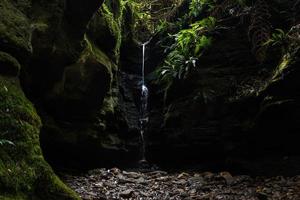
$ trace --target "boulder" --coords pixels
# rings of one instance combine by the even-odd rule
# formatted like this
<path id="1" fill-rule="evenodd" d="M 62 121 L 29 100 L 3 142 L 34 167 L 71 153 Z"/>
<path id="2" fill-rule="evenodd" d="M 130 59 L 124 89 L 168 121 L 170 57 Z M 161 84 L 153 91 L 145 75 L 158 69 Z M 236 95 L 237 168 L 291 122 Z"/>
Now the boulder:
<path id="1" fill-rule="evenodd" d="M 0 139 L 5 139 L 13 142 L 14 145 L 8 145 L 0 146 L 0 198 L 3 199 L 13 200 L 18 199 L 43 199 L 47 200 L 56 199 L 64 199 L 68 200 L 79 199 L 75 193 L 64 185 L 54 173 L 48 163 L 44 160 L 40 146 L 39 139 L 39 134 L 41 126 L 41 121 L 32 104 L 29 100 L 27 100 L 20 86 L 18 79 L 5 77 L 1 75 L 0 80 Z"/>
<path id="2" fill-rule="evenodd" d="M 92 50 L 88 47 L 82 54 L 77 63 L 66 67 L 61 81 L 57 83 L 50 94 L 46 99 L 49 112 L 58 119 L 71 121 L 77 119 L 87 121 L 94 117 L 100 109 L 107 94 L 110 90 L 112 78 L 112 70 L 115 66 L 104 53 L 99 50 L 97 55 L 94 54 Z"/>
<path id="3" fill-rule="evenodd" d="M 23 62 L 27 60 L 32 51 L 31 43 L 30 42 L 31 32 L 30 23 L 27 17 L 18 9 L 13 5 L 12 1 L 6 0 L 0 1 L 0 50 L 6 52 L 10 54 L 17 59 Z"/>
<path id="4" fill-rule="evenodd" d="M 94 15 L 88 26 L 87 36 L 93 40 L 97 46 L 101 48 L 105 52 L 116 62 L 118 61 L 121 43 L 122 33 L 122 29 L 121 24 L 123 8 L 119 0 L 106 2 L 102 6 Z"/>

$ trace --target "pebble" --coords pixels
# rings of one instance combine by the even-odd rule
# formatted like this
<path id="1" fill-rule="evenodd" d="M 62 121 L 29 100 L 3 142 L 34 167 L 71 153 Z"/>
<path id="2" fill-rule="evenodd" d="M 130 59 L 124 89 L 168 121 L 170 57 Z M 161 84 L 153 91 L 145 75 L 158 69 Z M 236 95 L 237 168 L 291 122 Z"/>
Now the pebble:
<path id="1" fill-rule="evenodd" d="M 134 190 L 130 189 L 129 189 L 127 190 L 126 190 L 120 193 L 120 197 L 127 198 L 131 197 L 134 193 Z"/>

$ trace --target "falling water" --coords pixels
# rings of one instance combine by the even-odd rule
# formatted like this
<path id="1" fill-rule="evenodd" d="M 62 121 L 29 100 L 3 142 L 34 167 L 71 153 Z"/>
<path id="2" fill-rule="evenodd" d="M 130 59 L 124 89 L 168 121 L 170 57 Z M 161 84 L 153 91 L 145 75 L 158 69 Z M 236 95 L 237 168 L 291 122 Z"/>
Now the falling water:
<path id="1" fill-rule="evenodd" d="M 145 140 L 144 135 L 146 126 L 148 122 L 147 110 L 148 102 L 148 89 L 145 83 L 145 55 L 146 45 L 150 42 L 147 42 L 142 44 L 143 57 L 142 58 L 142 75 L 141 94 L 141 99 L 140 116 L 140 120 L 139 118 L 140 126 L 140 131 L 142 146 L 142 160 L 140 161 L 146 161 L 145 154 Z"/>

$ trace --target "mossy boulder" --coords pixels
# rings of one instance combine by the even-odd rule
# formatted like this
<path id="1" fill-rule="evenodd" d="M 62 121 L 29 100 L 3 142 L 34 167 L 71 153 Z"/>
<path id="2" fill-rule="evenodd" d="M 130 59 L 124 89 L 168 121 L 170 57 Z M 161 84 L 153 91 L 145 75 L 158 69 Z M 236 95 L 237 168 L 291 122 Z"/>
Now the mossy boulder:
<path id="1" fill-rule="evenodd" d="M 0 51 L 0 73 L 3 74 L 11 76 L 18 76 L 20 71 L 21 67 L 19 63 L 15 58 L 8 54 Z"/>
<path id="2" fill-rule="evenodd" d="M 122 146 L 122 142 L 111 128 L 118 126 L 115 116 L 115 110 L 118 105 L 118 92 L 116 75 L 118 70 L 117 66 L 111 58 L 105 53 L 86 35 L 85 42 L 85 48 L 77 62 L 65 68 L 63 77 L 46 97 L 45 101 L 47 106 L 43 107 L 45 112 L 41 113 L 44 124 L 42 131 L 41 141 L 47 157 L 53 163 L 64 163 L 64 165 L 78 166 L 78 162 L 87 165 L 94 163 L 102 164 L 106 161 L 110 162 L 115 159 L 113 156 L 106 157 L 107 154 L 111 155 L 123 152 Z M 90 158 L 97 154 L 102 159 L 96 159 Z M 57 152 L 62 152 L 58 157 Z"/>
<path id="3" fill-rule="evenodd" d="M 2 0 L 0 3 L 0 48 L 1 50 L 9 53 L 15 57 L 19 60 L 25 61 L 32 51 L 30 40 L 31 32 L 30 24 L 28 18 L 11 3 L 11 1 L 6 0 Z"/>
<path id="4" fill-rule="evenodd" d="M 30 10 L 31 30 L 32 30 L 31 41 L 33 50 L 33 54 L 27 66 L 22 70 L 27 73 L 24 79 L 25 88 L 30 88 L 30 92 L 31 92 L 38 96 L 42 96 L 50 90 L 56 82 L 60 80 L 63 73 L 64 67 L 76 62 L 83 48 L 81 42 L 83 39 L 83 35 L 84 28 L 81 27 L 83 30 L 77 30 L 74 26 L 69 24 L 70 22 L 65 18 L 66 14 L 66 1 L 60 0 L 54 0 L 52 1 L 34 1 Z"/>
<path id="5" fill-rule="evenodd" d="M 23 84 L 26 84 L 25 88 L 29 88 L 30 95 L 39 97 L 46 95 L 61 78 L 63 76 L 64 68 L 75 63 L 84 49 L 84 45 L 82 44 L 88 23 L 96 10 L 100 7 L 103 1 L 93 0 L 87 2 L 83 0 L 59 0 L 47 1 L 39 0 L 37 1 L 31 1 L 31 5 L 26 7 L 28 9 L 23 9 L 30 20 L 31 38 L 33 53 L 28 65 L 23 68 L 24 73 Z M 21 5 L 20 0 L 17 5 Z"/>
<path id="6" fill-rule="evenodd" d="M 116 63 L 119 57 L 119 52 L 121 44 L 122 32 L 122 17 L 123 7 L 121 1 L 115 0 L 111 2 L 109 1 L 105 2 L 102 6 L 94 15 L 88 26 L 87 35 L 94 41 L 96 45 L 109 55 L 112 59 L 113 58 Z"/>
<path id="7" fill-rule="evenodd" d="M 13 142 L 15 145 L 8 145 L 0 146 L 0 199 L 30 199 L 37 200 L 41 199 L 45 200 L 60 199 L 80 199 L 75 193 L 61 182 L 44 159 L 40 146 L 39 136 L 42 123 L 33 106 L 22 91 L 24 87 L 29 97 L 33 100 L 36 94 L 40 98 L 52 87 L 54 83 L 60 79 L 64 71 L 64 67 L 76 62 L 84 48 L 81 44 L 87 23 L 95 11 L 101 5 L 102 1 L 89 1 L 90 5 L 84 1 L 73 1 L 66 4 L 65 0 L 44 1 L 18 0 L 14 1 L 10 0 L 2 0 L 0 4 L 0 122 L 0 139 L 5 139 Z M 69 14 L 75 14 L 76 9 L 81 11 L 81 15 L 77 16 L 76 19 L 81 19 L 79 24 L 72 23 L 67 16 Z M 22 65 L 22 88 L 17 77 L 20 75 Z M 81 7 L 77 7 L 76 3 L 85 4 L 85 8 Z"/>
<path id="8" fill-rule="evenodd" d="M 104 99 L 111 88 L 111 82 L 113 78 L 112 72 L 115 68 L 115 64 L 100 50 L 94 45 L 90 41 L 86 40 L 86 48 L 82 53 L 77 63 L 70 65 L 65 68 L 62 80 L 57 83 L 50 94 L 47 97 L 48 104 L 51 112 L 59 118 L 63 120 L 71 120 L 81 119 L 87 121 L 94 117 L 102 105 Z"/>
<path id="9" fill-rule="evenodd" d="M 79 199 L 76 194 L 65 186 L 54 173 L 49 165 L 45 161 L 42 155 L 39 142 L 39 133 L 41 126 L 41 121 L 33 106 L 26 98 L 22 91 L 17 79 L 0 76 L 0 138 L 12 141 L 15 145 L 8 145 L 0 146 L 0 199 L 41 199 L 45 200 L 60 199 L 70 200 Z"/>

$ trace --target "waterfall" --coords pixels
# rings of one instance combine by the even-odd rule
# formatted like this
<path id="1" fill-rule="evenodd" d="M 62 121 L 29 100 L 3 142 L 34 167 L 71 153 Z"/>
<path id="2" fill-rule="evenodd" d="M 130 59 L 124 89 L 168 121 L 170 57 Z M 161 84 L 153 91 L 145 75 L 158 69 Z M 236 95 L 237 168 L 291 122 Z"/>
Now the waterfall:
<path id="1" fill-rule="evenodd" d="M 145 83 L 145 52 L 147 43 L 143 43 L 142 46 L 142 90 L 145 85 L 146 88 Z"/>
<path id="2" fill-rule="evenodd" d="M 149 42 L 149 41 L 147 42 L 142 44 L 142 76 L 141 93 L 141 97 L 140 116 L 139 121 L 140 127 L 140 131 L 142 146 L 141 152 L 142 154 L 142 160 L 140 161 L 146 161 L 145 154 L 146 149 L 145 138 L 144 136 L 147 123 L 148 123 L 148 114 L 147 110 L 148 104 L 148 89 L 145 83 L 145 54 L 146 46 Z"/>

